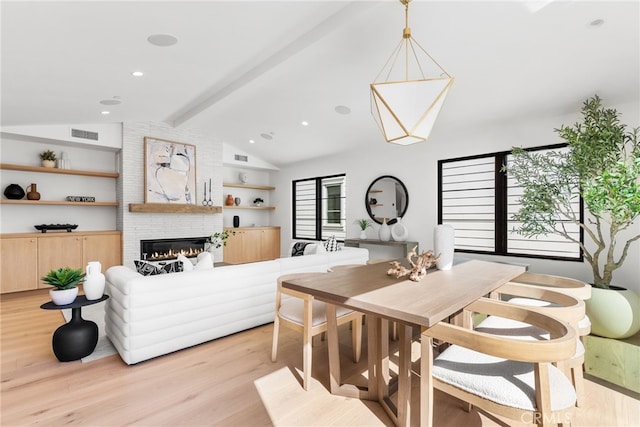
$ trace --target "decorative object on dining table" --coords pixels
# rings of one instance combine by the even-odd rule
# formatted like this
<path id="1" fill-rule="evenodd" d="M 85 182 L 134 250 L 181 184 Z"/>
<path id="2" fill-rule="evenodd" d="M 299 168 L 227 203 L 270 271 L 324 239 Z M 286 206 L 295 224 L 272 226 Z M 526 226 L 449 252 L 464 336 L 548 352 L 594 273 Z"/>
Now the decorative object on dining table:
<path id="1" fill-rule="evenodd" d="M 49 150 L 48 150 L 41 152 L 39 155 L 42 162 L 42 166 L 45 167 L 49 168 L 53 168 L 55 167 L 56 155 L 53 151 Z"/>
<path id="2" fill-rule="evenodd" d="M 211 179 L 209 179 L 208 193 L 207 190 L 207 183 L 205 180 L 204 185 L 204 191 L 202 205 L 205 206 L 211 206 L 213 205 L 212 198 L 211 183 Z"/>
<path id="3" fill-rule="evenodd" d="M 85 276 L 83 284 L 83 290 L 87 300 L 97 300 L 103 297 L 105 286 L 105 276 L 101 271 L 101 263 L 98 261 L 89 261 L 85 270 Z"/>
<path id="4" fill-rule="evenodd" d="M 241 198 L 239 197 L 235 197 L 234 202 L 236 206 L 239 206 L 241 202 Z"/>
<path id="5" fill-rule="evenodd" d="M 228 206 L 233 206 L 234 202 L 234 198 L 232 194 L 228 194 L 225 200 L 225 205 Z"/>
<path id="6" fill-rule="evenodd" d="M 246 184 L 248 180 L 248 175 L 246 173 L 242 172 L 240 172 L 239 175 L 240 182 L 243 184 Z"/>
<path id="7" fill-rule="evenodd" d="M 357 224 L 358 224 L 361 230 L 359 237 L 362 240 L 367 240 L 366 229 L 372 227 L 372 222 L 368 219 L 359 219 L 353 222 Z"/>
<path id="8" fill-rule="evenodd" d="M 76 202 L 94 202 L 96 201 L 95 197 L 91 196 L 67 196 L 66 199 L 67 201 Z"/>
<path id="9" fill-rule="evenodd" d="M 60 268 L 51 270 L 44 276 L 40 279 L 47 284 L 53 286 L 49 293 L 52 301 L 57 305 L 66 305 L 71 303 L 76 299 L 78 292 L 77 286 L 82 282 L 85 276 L 81 269 L 75 269 L 68 267 L 62 267 Z"/>
<path id="10" fill-rule="evenodd" d="M 213 234 L 207 238 L 207 243 L 209 243 L 216 249 L 226 245 L 226 240 L 228 237 L 236 234 L 236 232 L 231 230 L 225 230 L 221 232 L 217 232 Z"/>
<path id="11" fill-rule="evenodd" d="M 451 225 L 441 224 L 435 227 L 434 234 L 434 252 L 439 254 L 439 259 L 436 265 L 439 270 L 450 270 L 453 264 L 455 240 L 455 230 Z"/>
<path id="12" fill-rule="evenodd" d="M 259 207 L 260 206 L 264 203 L 264 200 L 262 198 L 258 197 L 259 198 L 255 198 L 253 202 L 254 205 Z"/>
<path id="13" fill-rule="evenodd" d="M 25 197 L 25 192 L 21 186 L 17 184 L 9 184 L 5 189 L 3 194 L 4 194 L 7 199 L 15 200 L 19 200 Z"/>
<path id="14" fill-rule="evenodd" d="M 43 233 L 45 233 L 49 230 L 67 230 L 65 231 L 70 232 L 75 229 L 79 226 L 76 224 L 42 224 L 40 225 L 34 225 L 34 229 L 35 228 Z"/>
<path id="15" fill-rule="evenodd" d="M 387 270 L 387 275 L 399 278 L 409 275 L 409 279 L 413 281 L 420 281 L 426 276 L 427 270 L 436 264 L 440 256 L 433 257 L 433 250 L 428 250 L 419 255 L 416 252 L 416 247 L 414 247 L 406 258 L 411 266 L 411 270 L 401 265 L 399 261 L 393 261 L 389 263 L 394 267 Z"/>
<path id="16" fill-rule="evenodd" d="M 37 184 L 33 183 L 27 187 L 27 193 L 26 195 L 28 200 L 40 200 L 41 196 L 39 192 L 37 190 Z"/>
<path id="17" fill-rule="evenodd" d="M 391 237 L 391 233 L 390 228 L 387 223 L 387 218 L 382 218 L 383 221 L 379 229 L 379 239 L 382 241 L 389 241 Z"/>
<path id="18" fill-rule="evenodd" d="M 391 235 L 394 241 L 402 242 L 407 240 L 409 235 L 408 229 L 406 225 L 402 222 L 402 218 L 398 217 L 395 224 L 391 228 Z"/>

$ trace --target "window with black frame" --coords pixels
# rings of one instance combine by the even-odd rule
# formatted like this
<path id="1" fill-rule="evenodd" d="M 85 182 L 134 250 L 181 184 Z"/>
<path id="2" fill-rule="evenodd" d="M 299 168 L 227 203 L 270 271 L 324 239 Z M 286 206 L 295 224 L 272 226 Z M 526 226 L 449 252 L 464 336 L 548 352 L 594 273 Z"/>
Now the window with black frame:
<path id="1" fill-rule="evenodd" d="M 338 241 L 346 238 L 346 174 L 334 175 L 296 180 L 292 182 L 293 208 L 293 239 L 325 240 L 334 234 Z"/>
<path id="2" fill-rule="evenodd" d="M 522 189 L 515 180 L 502 170 L 511 158 L 511 151 L 503 152 L 443 160 L 438 161 L 438 223 L 451 225 L 455 230 L 455 248 L 456 252 L 480 253 L 561 260 L 582 261 L 582 254 L 578 244 L 560 235 L 552 234 L 534 237 L 524 237 L 513 230 L 520 225 L 511 218 L 520 208 L 519 198 L 522 194 Z M 582 234 L 579 228 L 569 221 L 563 221 L 568 232 L 574 239 L 582 241 Z M 532 151 L 566 150 L 566 144 L 526 149 Z M 582 201 L 576 192 L 574 209 L 582 213 L 581 205 Z"/>

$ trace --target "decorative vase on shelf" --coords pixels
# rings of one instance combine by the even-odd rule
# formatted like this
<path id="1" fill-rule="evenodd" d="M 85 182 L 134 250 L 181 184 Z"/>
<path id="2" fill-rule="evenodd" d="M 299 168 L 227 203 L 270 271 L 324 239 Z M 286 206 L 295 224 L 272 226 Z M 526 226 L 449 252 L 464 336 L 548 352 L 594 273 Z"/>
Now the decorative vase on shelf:
<path id="1" fill-rule="evenodd" d="M 389 241 L 391 237 L 391 232 L 390 228 L 387 223 L 387 219 L 383 217 L 383 222 L 379 230 L 379 237 L 380 241 Z"/>
<path id="2" fill-rule="evenodd" d="M 75 301 L 78 293 L 78 287 L 73 287 L 73 288 L 61 290 L 56 288 L 51 288 L 49 292 L 51 300 L 57 305 L 66 305 L 70 304 Z"/>
<path id="3" fill-rule="evenodd" d="M 84 294 L 88 300 L 95 300 L 100 299 L 103 295 L 105 287 L 105 275 L 101 271 L 101 263 L 97 261 L 92 261 L 87 264 L 86 271 L 86 275 L 84 279 L 83 286 Z"/>
<path id="4" fill-rule="evenodd" d="M 25 195 L 25 193 L 21 186 L 17 184 L 10 184 L 5 188 L 4 193 L 5 197 L 7 197 L 7 199 L 18 200 L 22 199 Z"/>
<path id="5" fill-rule="evenodd" d="M 391 228 L 391 235 L 394 241 L 407 241 L 409 233 L 408 229 L 402 221 L 402 217 L 398 217 L 396 222 Z"/>
<path id="6" fill-rule="evenodd" d="M 228 206 L 233 206 L 234 203 L 234 199 L 232 195 L 230 194 L 228 194 L 226 199 L 225 201 L 225 205 Z"/>
<path id="7" fill-rule="evenodd" d="M 241 198 L 240 197 L 236 197 L 234 200 L 235 205 L 238 206 L 239 206 L 241 202 Z"/>
<path id="8" fill-rule="evenodd" d="M 245 173 L 241 172 L 240 174 L 239 172 L 239 178 L 242 184 L 246 184 L 248 180 L 248 175 Z"/>
<path id="9" fill-rule="evenodd" d="M 40 200 L 41 196 L 39 192 L 37 190 L 37 184 L 33 183 L 27 187 L 28 191 L 26 195 L 28 200 Z"/>
<path id="10" fill-rule="evenodd" d="M 441 270 L 451 270 L 453 263 L 455 239 L 455 231 L 453 227 L 449 225 L 440 224 L 435 227 L 434 234 L 434 254 L 440 257 L 436 264 L 437 268 Z"/>
<path id="11" fill-rule="evenodd" d="M 240 225 L 240 220 L 239 216 L 234 216 L 233 219 L 233 226 L 234 228 L 238 228 Z"/>

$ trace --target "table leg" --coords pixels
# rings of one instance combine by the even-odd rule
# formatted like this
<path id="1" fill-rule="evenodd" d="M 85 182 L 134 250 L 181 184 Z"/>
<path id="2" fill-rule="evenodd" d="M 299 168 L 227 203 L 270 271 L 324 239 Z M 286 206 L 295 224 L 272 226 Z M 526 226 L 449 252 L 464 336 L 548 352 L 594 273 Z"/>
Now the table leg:
<path id="1" fill-rule="evenodd" d="M 77 360 L 87 356 L 93 352 L 98 342 L 98 328 L 95 322 L 86 320 L 81 317 L 81 308 L 72 308 L 72 317 L 69 322 L 61 326 L 54 332 L 52 340 L 53 351 L 59 361 L 65 362 Z"/>
<path id="2" fill-rule="evenodd" d="M 409 426 L 410 422 L 411 404 L 411 355 L 412 327 L 399 323 L 399 353 L 398 384 L 398 420 L 397 425 L 402 426 Z"/>
<path id="3" fill-rule="evenodd" d="M 420 388 L 420 426 L 425 427 L 433 427 L 433 409 L 434 394 L 432 380 L 433 356 L 432 338 L 422 333 L 421 338 L 421 365 Z"/>
<path id="4" fill-rule="evenodd" d="M 376 398 L 370 396 L 368 388 L 362 388 L 355 385 L 341 383 L 341 375 L 340 362 L 339 345 L 337 324 L 336 309 L 335 305 L 328 303 L 326 305 L 327 327 L 327 340 L 329 360 L 330 390 L 332 394 L 362 399 Z"/>

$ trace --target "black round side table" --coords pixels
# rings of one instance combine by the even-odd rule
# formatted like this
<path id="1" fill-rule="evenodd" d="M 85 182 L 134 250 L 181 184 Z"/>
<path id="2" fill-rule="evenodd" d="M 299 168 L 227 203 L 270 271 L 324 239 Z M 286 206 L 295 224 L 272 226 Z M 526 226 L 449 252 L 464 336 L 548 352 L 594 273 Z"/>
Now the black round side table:
<path id="1" fill-rule="evenodd" d="M 103 302 L 110 297 L 104 294 L 100 299 L 93 300 L 89 300 L 83 295 L 79 295 L 73 303 L 65 305 L 57 305 L 50 301 L 40 306 L 41 309 L 52 310 L 72 309 L 72 316 L 68 323 L 61 326 L 54 332 L 52 340 L 53 350 L 59 361 L 64 362 L 78 360 L 90 354 L 94 351 L 98 341 L 98 327 L 96 323 L 82 318 L 81 313 L 81 307 Z"/>

